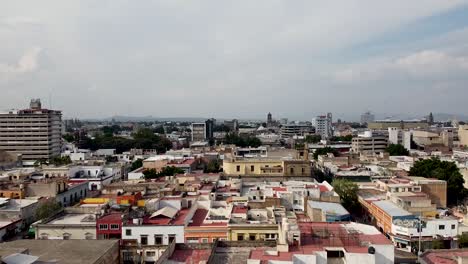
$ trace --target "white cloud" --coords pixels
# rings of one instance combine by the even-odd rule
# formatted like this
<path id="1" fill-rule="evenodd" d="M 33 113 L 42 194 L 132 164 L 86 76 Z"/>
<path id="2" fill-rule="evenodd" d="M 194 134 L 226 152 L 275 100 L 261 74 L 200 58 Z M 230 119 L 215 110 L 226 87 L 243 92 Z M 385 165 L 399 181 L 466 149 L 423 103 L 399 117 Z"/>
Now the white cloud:
<path id="1" fill-rule="evenodd" d="M 349 0 L 295 1 L 282 0 L 228 1 L 208 0 L 198 3 L 176 0 L 147 1 L 111 0 L 96 1 L 90 0 L 74 1 L 52 0 L 30 1 L 5 0 L 0 11 L 0 24 L 8 25 L 0 29 L 0 76 L 16 76 L 17 82 L 10 82 L 7 88 L 15 92 L 15 98 L 0 98 L 0 106 L 16 107 L 28 96 L 40 97 L 53 86 L 65 113 L 74 116 L 105 116 L 116 113 L 125 114 L 126 108 L 133 111 L 130 115 L 148 114 L 170 116 L 215 112 L 226 117 L 237 114 L 232 109 L 253 113 L 283 108 L 285 113 L 303 113 L 305 105 L 311 105 L 309 111 L 318 111 L 331 105 L 322 98 L 334 99 L 337 112 L 358 111 L 349 102 L 349 94 L 336 94 L 330 75 L 341 85 L 354 91 L 360 89 L 355 83 L 408 78 L 424 80 L 428 75 L 448 79 L 446 65 L 455 72 L 463 71 L 465 63 L 461 56 L 430 46 L 434 36 L 427 38 L 424 45 L 418 40 L 413 43 L 426 52 L 412 54 L 412 49 L 401 50 L 399 40 L 389 42 L 395 52 L 409 56 L 391 57 L 384 48 L 379 55 L 387 59 L 342 67 L 350 62 L 340 56 L 349 57 L 354 47 L 370 43 L 391 32 L 399 31 L 410 23 L 462 7 L 468 0 L 432 0 L 402 1 Z M 33 43 L 47 50 L 47 56 L 40 57 L 41 71 L 33 75 L 21 74 L 38 70 L 40 49 L 31 49 L 18 60 L 10 56 L 24 51 L 29 43 Z M 450 45 L 467 43 L 459 40 L 467 35 L 462 32 L 451 40 Z M 363 94 L 363 99 L 370 101 L 379 96 Z M 76 103 L 81 100 L 89 100 L 88 108 Z M 381 82 L 378 87 L 393 89 L 390 85 Z M 352 63 L 358 63 L 369 58 L 357 58 Z M 445 39 L 438 42 L 446 48 Z M 457 86 L 451 82 L 447 89 Z M 108 98 L 104 103 L 98 98 Z M 304 102 L 298 105 L 297 98 Z"/>
<path id="2" fill-rule="evenodd" d="M 468 57 L 464 56 L 457 56 L 446 53 L 442 51 L 434 50 L 425 50 L 394 59 L 389 59 L 381 61 L 351 66 L 336 72 L 333 77 L 337 82 L 342 83 L 364 82 L 371 81 L 383 81 L 391 79 L 403 79 L 408 77 L 414 79 L 420 79 L 420 81 L 425 81 L 429 79 L 444 80 L 450 79 L 458 76 L 468 78 Z"/>
<path id="3" fill-rule="evenodd" d="M 34 47 L 29 49 L 19 58 L 18 62 L 14 64 L 0 63 L 0 78 L 3 74 L 3 76 L 10 77 L 14 75 L 28 73 L 37 70 L 38 66 L 38 61 L 39 55 L 42 49 L 39 47 Z"/>

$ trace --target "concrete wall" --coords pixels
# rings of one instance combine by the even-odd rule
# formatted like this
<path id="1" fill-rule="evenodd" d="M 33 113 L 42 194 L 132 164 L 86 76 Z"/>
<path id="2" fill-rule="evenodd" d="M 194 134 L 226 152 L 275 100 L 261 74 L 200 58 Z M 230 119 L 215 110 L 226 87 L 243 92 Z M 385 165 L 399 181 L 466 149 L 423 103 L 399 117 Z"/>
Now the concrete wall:
<path id="1" fill-rule="evenodd" d="M 87 239 L 87 235 L 88 233 L 91 239 L 96 239 L 96 228 L 95 224 L 93 225 L 84 225 L 75 227 L 71 226 L 61 225 L 53 226 L 55 225 L 40 225 L 36 226 L 36 239 L 41 239 L 43 234 L 47 234 L 48 239 L 58 240 L 62 240 L 65 233 L 71 234 L 70 239 L 76 239 L 83 240 Z"/>
<path id="2" fill-rule="evenodd" d="M 175 226 L 152 225 L 138 226 L 124 226 L 122 229 L 122 239 L 131 239 L 129 240 L 136 239 L 140 244 L 142 235 L 148 235 L 148 245 L 155 245 L 155 235 L 163 235 L 163 245 L 169 245 L 169 235 L 172 234 L 176 235 L 176 243 L 185 243 L 184 234 L 184 226 L 180 225 L 181 226 Z M 129 229 L 131 230 L 131 235 L 127 235 L 125 231 Z"/>

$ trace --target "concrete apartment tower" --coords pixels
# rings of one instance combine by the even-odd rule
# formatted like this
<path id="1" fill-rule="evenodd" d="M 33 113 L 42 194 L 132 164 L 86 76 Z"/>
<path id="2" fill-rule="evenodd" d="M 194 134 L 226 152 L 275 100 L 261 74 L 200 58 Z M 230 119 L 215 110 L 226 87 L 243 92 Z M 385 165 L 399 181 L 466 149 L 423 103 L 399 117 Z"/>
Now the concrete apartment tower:
<path id="1" fill-rule="evenodd" d="M 23 162 L 28 164 L 40 159 L 49 159 L 55 156 L 60 155 L 62 143 L 62 115 L 61 111 L 43 109 L 41 103 L 40 99 L 32 99 L 28 109 L 18 110 L 12 110 L 5 112 L 0 112 L 0 149 L 8 152 L 22 155 Z"/>

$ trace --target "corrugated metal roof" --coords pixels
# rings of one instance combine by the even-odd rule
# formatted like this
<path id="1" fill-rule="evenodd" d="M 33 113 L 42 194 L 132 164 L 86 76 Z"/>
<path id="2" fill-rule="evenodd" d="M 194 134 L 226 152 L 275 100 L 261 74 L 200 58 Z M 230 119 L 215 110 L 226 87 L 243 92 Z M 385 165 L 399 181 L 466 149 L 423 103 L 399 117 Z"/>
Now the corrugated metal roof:
<path id="1" fill-rule="evenodd" d="M 333 213 L 337 215 L 348 215 L 349 213 L 341 204 L 337 203 L 322 202 L 312 201 L 307 202 L 309 203 L 310 208 L 315 208 L 320 209 L 328 213 Z"/>
<path id="2" fill-rule="evenodd" d="M 165 207 L 161 209 L 160 209 L 152 214 L 150 217 L 151 218 L 161 215 L 165 216 L 169 218 L 174 218 L 178 211 L 178 210 L 171 207 Z"/>
<path id="3" fill-rule="evenodd" d="M 393 217 L 396 216 L 401 216 L 412 215 L 411 213 L 399 207 L 393 203 L 389 201 L 377 201 L 373 203 L 380 208 L 388 214 Z"/>
<path id="4" fill-rule="evenodd" d="M 2 261 L 7 264 L 31 264 L 35 262 L 39 259 L 39 257 L 23 254 L 16 253 L 2 258 Z"/>

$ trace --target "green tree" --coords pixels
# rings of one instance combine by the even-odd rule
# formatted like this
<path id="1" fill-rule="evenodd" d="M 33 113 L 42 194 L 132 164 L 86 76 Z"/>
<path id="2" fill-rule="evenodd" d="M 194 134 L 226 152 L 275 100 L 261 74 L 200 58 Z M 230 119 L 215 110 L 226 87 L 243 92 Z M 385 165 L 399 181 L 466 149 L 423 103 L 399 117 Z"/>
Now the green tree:
<path id="1" fill-rule="evenodd" d="M 463 234 L 458 236 L 458 244 L 459 248 L 468 248 L 468 234 Z"/>
<path id="2" fill-rule="evenodd" d="M 413 166 L 409 171 L 409 175 L 414 176 L 420 176 L 428 178 L 436 178 L 447 182 L 447 203 L 450 205 L 455 205 L 459 202 L 463 200 L 467 195 L 467 191 L 464 187 L 464 179 L 455 163 L 447 161 L 442 161 L 437 158 L 433 158 L 431 159 L 427 159 L 416 161 Z"/>
<path id="3" fill-rule="evenodd" d="M 154 131 L 152 132 L 160 134 L 165 134 L 165 131 L 163 126 L 158 126 L 152 130 Z"/>
<path id="4" fill-rule="evenodd" d="M 325 173 L 321 170 L 317 168 L 315 168 L 312 170 L 312 174 L 315 179 L 319 182 L 328 181 L 326 182 L 331 183 L 333 179 L 331 175 L 327 173 Z"/>
<path id="5" fill-rule="evenodd" d="M 75 139 L 73 135 L 69 133 L 63 135 L 63 139 L 68 142 L 74 142 Z"/>
<path id="6" fill-rule="evenodd" d="M 61 210 L 62 206 L 54 200 L 52 199 L 48 199 L 48 200 L 40 204 L 37 208 L 35 214 L 35 216 L 37 220 L 44 219 L 50 217 L 55 214 L 59 211 Z"/>
<path id="7" fill-rule="evenodd" d="M 322 148 L 316 149 L 313 155 L 314 159 L 317 160 L 319 155 L 325 155 L 329 153 L 331 153 L 335 156 L 339 156 L 339 152 L 335 149 L 330 147 L 324 147 L 326 148 Z"/>
<path id="8" fill-rule="evenodd" d="M 399 144 L 391 144 L 386 148 L 386 152 L 388 152 L 390 156 L 407 156 L 410 154 L 409 152 L 403 145 Z"/>
<path id="9" fill-rule="evenodd" d="M 321 138 L 321 135 L 307 135 L 305 138 L 305 142 L 308 143 L 316 143 L 320 142 Z"/>
<path id="10" fill-rule="evenodd" d="M 71 158 L 68 156 L 61 157 L 59 156 L 54 156 L 56 157 L 52 157 L 49 161 L 49 165 L 50 164 L 57 166 L 61 166 L 65 165 L 70 164 L 72 163 Z"/>
<path id="11" fill-rule="evenodd" d="M 177 174 L 183 174 L 184 172 L 185 171 L 181 169 L 173 166 L 166 166 L 159 172 L 158 172 L 154 169 L 149 169 L 144 171 L 143 174 L 146 180 L 147 179 L 155 179 L 166 176 L 173 176 Z"/>
<path id="12" fill-rule="evenodd" d="M 438 239 L 434 240 L 432 242 L 432 249 L 443 249 L 445 248 L 444 243 L 442 240 Z"/>
<path id="13" fill-rule="evenodd" d="M 262 145 L 262 143 L 259 138 L 248 136 L 240 136 L 235 133 L 228 133 L 225 138 L 225 143 L 228 144 L 233 144 L 239 147 L 258 147 Z"/>
<path id="14" fill-rule="evenodd" d="M 350 211 L 354 210 L 355 208 L 359 206 L 358 201 L 358 195 L 357 197 L 358 188 L 357 184 L 351 181 L 343 179 L 334 179 L 333 182 L 334 191 L 340 196 L 342 205 L 347 209 Z"/>
<path id="15" fill-rule="evenodd" d="M 216 173 L 220 172 L 220 164 L 217 160 L 214 160 L 210 161 L 204 171 L 206 173 Z"/>
<path id="16" fill-rule="evenodd" d="M 142 167 L 143 165 L 143 160 L 141 159 L 137 159 L 137 160 L 133 162 L 130 168 L 130 171 L 133 171 L 137 169 Z"/>
<path id="17" fill-rule="evenodd" d="M 334 136 L 330 138 L 330 141 L 336 141 L 351 142 L 353 137 L 352 135 L 348 135 L 344 136 Z"/>

